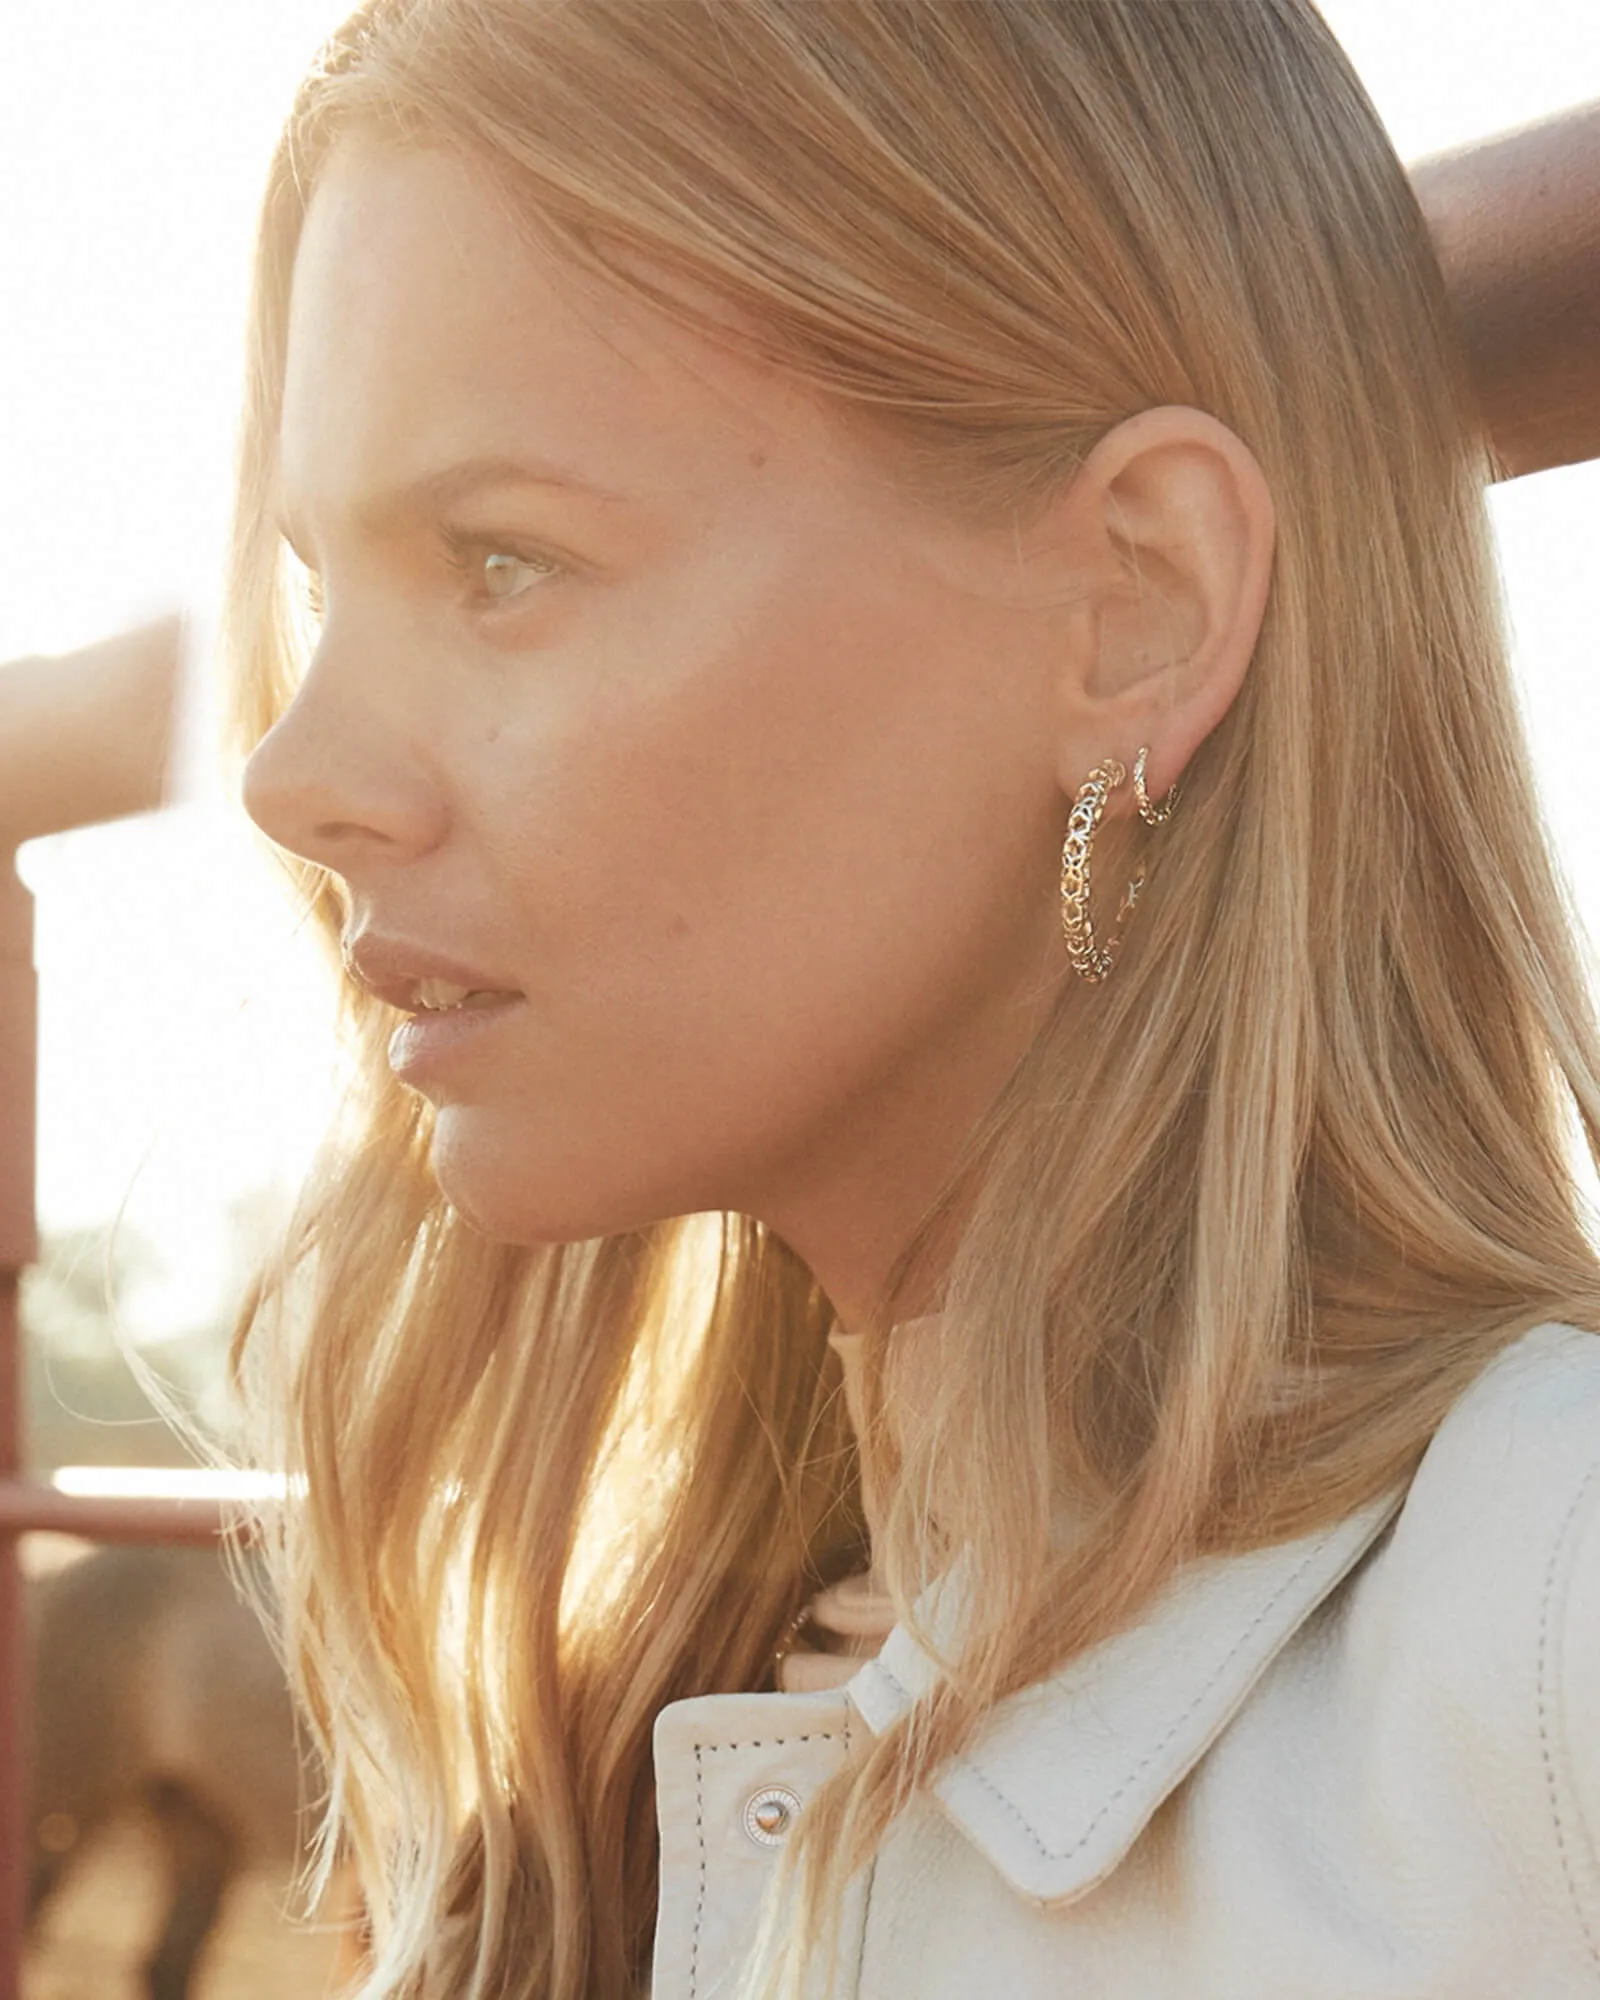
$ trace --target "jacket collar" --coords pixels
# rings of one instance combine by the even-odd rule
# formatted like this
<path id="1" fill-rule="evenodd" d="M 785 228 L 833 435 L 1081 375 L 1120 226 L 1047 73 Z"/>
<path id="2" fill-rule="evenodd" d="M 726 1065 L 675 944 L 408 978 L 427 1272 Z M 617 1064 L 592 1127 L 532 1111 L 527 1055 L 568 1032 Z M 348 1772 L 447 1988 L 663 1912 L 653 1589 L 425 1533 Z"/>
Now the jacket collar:
<path id="1" fill-rule="evenodd" d="M 940 1774 L 931 1788 L 950 1818 L 1019 1894 L 1045 1905 L 1072 1900 L 1095 1886 L 1120 1862 L 1156 1810 L 1222 1732 L 1277 1654 L 1382 1533 L 1404 1498 L 1400 1488 L 1327 1530 L 1244 1554 L 1196 1561 L 1179 1573 L 1140 1622 L 1072 1661 L 1058 1674 L 1001 1702 L 967 1751 Z M 895 1627 L 879 1655 L 848 1683 L 849 1696 L 874 1734 L 882 1732 L 934 1683 L 937 1666 L 900 1625 Z"/>

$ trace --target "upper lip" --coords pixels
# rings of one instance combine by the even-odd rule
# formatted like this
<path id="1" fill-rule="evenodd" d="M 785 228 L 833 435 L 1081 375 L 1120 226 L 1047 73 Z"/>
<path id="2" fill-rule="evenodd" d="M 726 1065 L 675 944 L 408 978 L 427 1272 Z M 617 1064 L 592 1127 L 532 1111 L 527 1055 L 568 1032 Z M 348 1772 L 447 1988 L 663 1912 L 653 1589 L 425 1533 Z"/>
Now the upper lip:
<path id="1" fill-rule="evenodd" d="M 367 931 L 343 942 L 343 959 L 352 978 L 378 999 L 405 1011 L 417 1010 L 419 983 L 432 979 L 456 984 L 469 990 L 517 994 L 521 991 L 497 974 L 459 962 L 406 940 Z"/>

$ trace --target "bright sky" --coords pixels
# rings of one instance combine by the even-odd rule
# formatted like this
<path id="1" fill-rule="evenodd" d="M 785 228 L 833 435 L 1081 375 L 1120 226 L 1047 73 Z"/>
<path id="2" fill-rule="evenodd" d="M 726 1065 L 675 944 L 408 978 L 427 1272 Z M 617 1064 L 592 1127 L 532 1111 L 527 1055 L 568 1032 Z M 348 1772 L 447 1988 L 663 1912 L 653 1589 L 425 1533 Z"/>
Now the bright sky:
<path id="1" fill-rule="evenodd" d="M 6 298 L 0 346 L 0 659 L 79 645 L 156 610 L 186 604 L 210 626 L 223 537 L 250 226 L 268 151 L 300 70 L 344 8 L 309 0 L 26 0 L 8 11 L 0 97 L 0 263 Z M 22 867 L 38 898 L 42 1017 L 39 1209 L 50 1229 L 125 1215 L 162 1250 L 168 1270 L 134 1310 L 134 1332 L 177 1331 L 211 1317 L 225 1276 L 229 1202 L 296 1178 L 327 1112 L 330 1059 L 325 976 L 292 931 L 285 901 L 215 783 L 195 775 L 196 802 L 164 815 L 33 843 Z M 1406 159 L 1600 96 L 1600 20 L 1587 0 L 1324 0 Z M 1593 575 L 1600 534 L 1600 464 L 1517 482 L 1492 497 L 1535 750 L 1552 823 L 1592 931 L 1600 936 L 1600 697 Z"/>

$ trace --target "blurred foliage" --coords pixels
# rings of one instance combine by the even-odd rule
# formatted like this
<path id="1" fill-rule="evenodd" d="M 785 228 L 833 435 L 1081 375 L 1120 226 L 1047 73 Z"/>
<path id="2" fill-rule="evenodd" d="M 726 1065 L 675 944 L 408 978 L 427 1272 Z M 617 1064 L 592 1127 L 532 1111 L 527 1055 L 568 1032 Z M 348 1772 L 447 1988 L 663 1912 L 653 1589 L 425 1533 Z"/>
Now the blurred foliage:
<path id="1" fill-rule="evenodd" d="M 231 1210 L 236 1250 L 233 1272 L 211 1322 L 170 1337 L 133 1339 L 127 1325 L 129 1295 L 160 1272 L 162 1259 L 149 1242 L 128 1222 L 58 1232 L 44 1237 L 38 1262 L 22 1277 L 21 1303 L 24 1346 L 26 1457 L 33 1470 L 66 1464 L 169 1467 L 193 1464 L 194 1452 L 149 1397 L 139 1375 L 145 1369 L 157 1377 L 162 1391 L 215 1435 L 228 1427 L 231 1405 L 225 1376 L 235 1304 L 273 1231 L 280 1211 L 274 1199 L 264 1196 L 234 1204 Z"/>

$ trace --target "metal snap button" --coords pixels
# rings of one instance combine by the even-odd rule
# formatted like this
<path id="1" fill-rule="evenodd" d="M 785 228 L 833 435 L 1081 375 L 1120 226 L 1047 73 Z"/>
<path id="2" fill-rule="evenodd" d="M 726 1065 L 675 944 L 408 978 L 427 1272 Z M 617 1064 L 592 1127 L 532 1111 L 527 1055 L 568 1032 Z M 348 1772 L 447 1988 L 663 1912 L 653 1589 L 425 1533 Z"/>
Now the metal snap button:
<path id="1" fill-rule="evenodd" d="M 796 1793 L 786 1787 L 775 1786 L 766 1788 L 753 1795 L 745 1804 L 742 1815 L 743 1830 L 749 1839 L 758 1846 L 773 1848 L 783 1844 L 801 1808 L 801 1802 Z"/>

